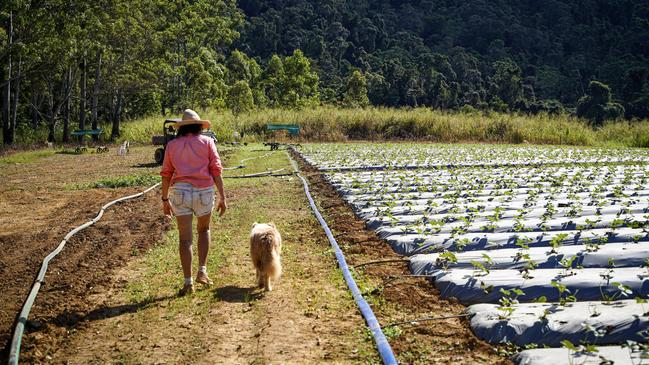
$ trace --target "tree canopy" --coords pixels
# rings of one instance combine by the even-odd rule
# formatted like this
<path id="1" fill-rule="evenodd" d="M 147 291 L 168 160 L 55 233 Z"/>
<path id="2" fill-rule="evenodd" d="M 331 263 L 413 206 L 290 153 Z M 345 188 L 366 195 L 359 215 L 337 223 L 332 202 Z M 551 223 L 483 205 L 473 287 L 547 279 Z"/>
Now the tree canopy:
<path id="1" fill-rule="evenodd" d="M 649 2 L 628 0 L 610 1 L 603 0 L 495 1 L 473 0 L 462 1 L 404 0 L 355 1 L 337 0 L 240 0 L 238 4 L 246 16 L 246 23 L 235 45 L 251 56 L 264 60 L 275 54 L 289 54 L 299 47 L 311 60 L 321 79 L 320 95 L 327 102 L 344 99 L 349 75 L 358 69 L 367 77 L 369 99 L 373 105 L 402 106 L 426 105 L 437 108 L 458 108 L 467 104 L 477 108 L 555 112 L 564 106 L 575 107 L 592 79 L 610 86 L 612 99 L 625 107 L 627 117 L 646 118 L 648 109 L 649 66 Z"/>
<path id="2" fill-rule="evenodd" d="M 464 108 L 556 113 L 571 110 L 597 124 L 609 118 L 648 118 L 649 110 L 649 5 L 646 1 L 562 0 L 505 2 L 477 0 L 457 1 L 407 0 L 352 1 L 342 0 L 133 0 L 68 1 L 64 0 L 10 0 L 0 3 L 0 85 L 3 144 L 12 143 L 17 130 L 27 131 L 47 124 L 50 141 L 62 133 L 65 142 L 74 128 L 98 128 L 99 124 L 112 123 L 111 136 L 119 137 L 120 121 L 156 112 L 175 112 L 184 108 L 228 107 L 239 113 L 258 107 L 300 108 L 325 103 L 352 106 L 425 106 L 438 109 Z"/>

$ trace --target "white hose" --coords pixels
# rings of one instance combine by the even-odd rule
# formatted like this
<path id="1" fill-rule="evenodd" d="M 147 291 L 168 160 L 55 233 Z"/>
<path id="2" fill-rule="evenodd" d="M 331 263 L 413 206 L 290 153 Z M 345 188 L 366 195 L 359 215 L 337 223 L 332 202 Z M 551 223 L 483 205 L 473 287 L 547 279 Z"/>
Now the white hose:
<path id="1" fill-rule="evenodd" d="M 262 156 L 251 157 L 249 158 L 243 159 L 240 161 L 238 166 L 228 167 L 224 167 L 223 170 L 233 170 L 238 169 L 245 168 L 244 162 L 256 159 L 264 158 L 269 156 L 274 153 L 274 151 L 270 151 L 272 152 L 266 154 Z"/>
<path id="2" fill-rule="evenodd" d="M 80 231 L 92 225 L 101 219 L 106 209 L 117 203 L 139 197 L 159 186 L 161 183 L 160 182 L 139 193 L 114 200 L 104 205 L 100 210 L 98 214 L 95 218 L 76 228 L 68 233 L 57 247 L 50 254 L 46 256 L 42 263 L 41 268 L 20 313 L 14 332 L 10 348 L 9 359 L 8 364 L 13 365 L 18 364 L 21 343 L 24 330 L 27 319 L 36 297 L 44 280 L 45 275 L 48 267 L 49 262 L 61 252 L 70 238 Z"/>
<path id="3" fill-rule="evenodd" d="M 299 167 L 287 151 L 287 156 L 294 170 L 302 181 L 305 193 L 314 214 L 321 225 L 331 245 L 345 281 L 353 297 L 373 336 L 378 351 L 384 365 L 394 365 L 398 364 L 394 353 L 388 341 L 383 332 L 379 323 L 370 306 L 364 298 L 358 287 L 348 266 L 343 252 L 340 248 L 328 225 L 320 213 L 310 192 L 307 180 L 300 174 Z"/>
<path id="4" fill-rule="evenodd" d="M 248 178 L 259 177 L 272 176 L 282 171 L 286 170 L 286 168 L 280 168 L 280 169 L 269 171 L 244 175 L 234 176 L 224 176 L 224 178 Z"/>

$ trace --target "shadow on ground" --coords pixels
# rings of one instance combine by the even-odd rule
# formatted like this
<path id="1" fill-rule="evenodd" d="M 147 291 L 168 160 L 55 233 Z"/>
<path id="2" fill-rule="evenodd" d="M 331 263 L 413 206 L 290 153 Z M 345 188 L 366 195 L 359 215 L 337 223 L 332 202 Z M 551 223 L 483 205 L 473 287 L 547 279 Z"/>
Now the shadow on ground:
<path id="1" fill-rule="evenodd" d="M 223 286 L 225 287 L 216 288 L 214 292 L 214 296 L 220 300 L 233 303 L 245 303 L 254 301 L 262 298 L 264 293 L 260 291 L 255 287 L 240 287 L 228 285 L 230 286 Z"/>
<path id="2" fill-rule="evenodd" d="M 93 310 L 84 315 L 66 310 L 61 313 L 52 319 L 52 322 L 59 326 L 73 327 L 80 322 L 101 320 L 118 316 L 127 313 L 134 313 L 140 310 L 156 305 L 157 303 L 176 298 L 175 294 L 166 296 L 149 298 L 136 303 L 111 306 L 103 306 Z M 32 326 L 32 329 L 39 329 Z"/>
<path id="3" fill-rule="evenodd" d="M 160 167 L 161 165 L 155 162 L 150 162 L 152 163 L 141 163 L 131 166 L 134 168 L 149 168 Z"/>

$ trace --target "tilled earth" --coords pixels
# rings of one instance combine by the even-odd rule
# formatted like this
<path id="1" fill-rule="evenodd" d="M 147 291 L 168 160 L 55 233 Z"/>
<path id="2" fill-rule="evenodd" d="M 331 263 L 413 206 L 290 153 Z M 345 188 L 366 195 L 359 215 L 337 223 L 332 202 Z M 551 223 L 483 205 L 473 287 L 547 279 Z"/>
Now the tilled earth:
<path id="1" fill-rule="evenodd" d="M 118 157 L 113 154 L 56 155 L 28 163 L 0 165 L 0 247 L 3 253 L 0 257 L 0 345 L 3 349 L 0 355 L 0 362 L 6 361 L 14 323 L 18 313 L 32 285 L 44 257 L 55 248 L 69 231 L 95 217 L 102 205 L 117 198 L 135 193 L 141 190 L 133 188 L 115 189 L 78 189 L 75 185 L 87 184 L 100 179 L 123 175 L 151 173 L 157 168 L 146 162 L 153 151 L 149 148 L 134 148 L 127 157 Z M 84 299 L 87 294 L 115 285 L 110 274 L 130 257 L 158 242 L 166 227 L 159 208 L 155 190 L 145 196 L 110 207 L 100 222 L 74 236 L 59 255 L 51 261 L 45 280 L 31 313 L 22 347 L 21 360 L 31 362 L 39 360 L 41 350 L 31 351 L 37 346 L 42 350 L 56 345 L 64 336 L 67 330 L 85 316 L 92 315 L 93 305 Z"/>

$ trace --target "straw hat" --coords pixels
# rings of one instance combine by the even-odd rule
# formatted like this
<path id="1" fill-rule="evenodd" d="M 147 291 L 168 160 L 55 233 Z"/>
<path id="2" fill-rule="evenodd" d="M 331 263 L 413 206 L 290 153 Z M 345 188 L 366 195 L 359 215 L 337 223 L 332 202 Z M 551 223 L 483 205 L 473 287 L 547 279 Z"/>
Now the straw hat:
<path id="1" fill-rule="evenodd" d="M 183 113 L 182 119 L 175 124 L 175 128 L 177 129 L 184 125 L 195 124 L 201 124 L 203 129 L 209 129 L 211 125 L 210 120 L 202 120 L 197 113 L 193 110 L 189 109 L 185 109 Z"/>

